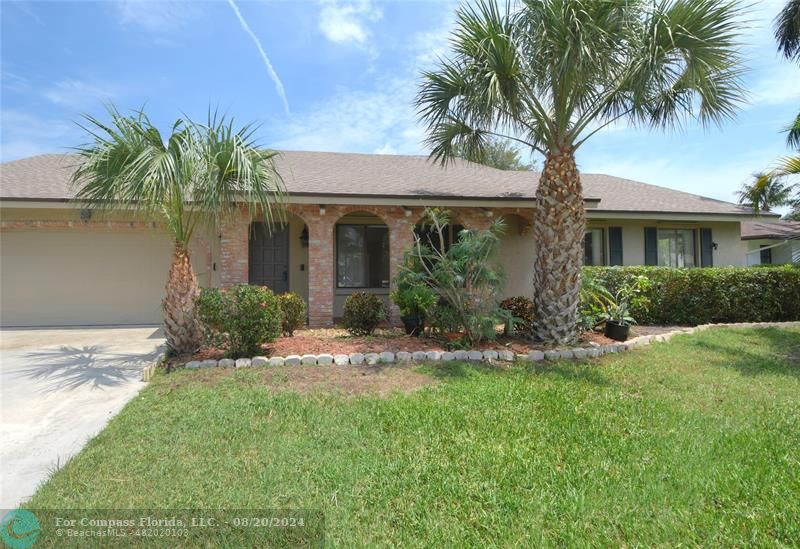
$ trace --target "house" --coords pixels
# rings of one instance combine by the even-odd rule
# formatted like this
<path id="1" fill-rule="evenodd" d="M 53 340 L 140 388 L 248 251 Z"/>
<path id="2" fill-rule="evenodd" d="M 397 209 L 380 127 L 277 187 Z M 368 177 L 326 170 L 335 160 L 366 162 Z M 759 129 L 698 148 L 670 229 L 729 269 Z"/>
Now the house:
<path id="1" fill-rule="evenodd" d="M 790 221 L 769 219 L 765 220 L 748 221 L 742 223 L 742 240 L 747 244 L 747 265 L 800 263 L 800 221 Z"/>
<path id="2" fill-rule="evenodd" d="M 448 238 L 455 238 L 459 226 L 481 229 L 502 215 L 507 224 L 499 256 L 507 276 L 505 295 L 529 295 L 535 246 L 531 231 L 538 174 L 529 172 L 506 172 L 459 160 L 445 170 L 424 157 L 285 151 L 278 164 L 289 192 L 287 224 L 270 232 L 244 215 L 223 227 L 196 233 L 191 246 L 193 264 L 201 286 L 228 286 L 238 283 L 266 284 L 278 292 L 292 290 L 307 299 L 311 326 L 328 326 L 341 314 L 345 297 L 358 290 L 376 293 L 386 299 L 403 252 L 410 246 L 426 205 L 450 209 L 454 221 Z M 40 155 L 0 165 L 0 322 L 5 326 L 133 324 L 160 322 L 160 303 L 172 250 L 169 237 L 153 223 L 138 216 L 132 205 L 103 218 L 75 201 L 69 182 L 77 157 L 66 155 Z M 607 175 L 582 174 L 588 223 L 585 244 L 587 265 L 664 265 L 680 267 L 745 264 L 745 244 L 741 239 L 740 222 L 753 219 L 749 211 L 734 204 Z"/>

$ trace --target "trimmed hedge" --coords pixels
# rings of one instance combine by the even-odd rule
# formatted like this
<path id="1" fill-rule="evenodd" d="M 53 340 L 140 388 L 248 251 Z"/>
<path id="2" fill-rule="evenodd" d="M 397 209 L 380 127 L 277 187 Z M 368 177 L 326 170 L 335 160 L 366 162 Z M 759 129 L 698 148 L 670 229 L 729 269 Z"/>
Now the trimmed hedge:
<path id="1" fill-rule="evenodd" d="M 631 309 L 632 316 L 639 324 L 692 325 L 712 323 L 795 321 L 800 320 L 800 268 L 788 266 L 756 268 L 736 267 L 714 268 L 691 268 L 683 269 L 660 267 L 585 267 L 613 293 L 625 280 L 640 275 L 648 277 L 653 283 L 647 294 L 650 303 L 647 309 Z"/>

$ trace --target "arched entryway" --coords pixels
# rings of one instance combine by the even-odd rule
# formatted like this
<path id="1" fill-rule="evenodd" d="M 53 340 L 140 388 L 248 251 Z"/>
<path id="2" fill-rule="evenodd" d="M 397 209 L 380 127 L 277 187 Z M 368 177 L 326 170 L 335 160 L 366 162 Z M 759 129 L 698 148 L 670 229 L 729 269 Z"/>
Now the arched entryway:
<path id="1" fill-rule="evenodd" d="M 270 226 L 262 222 L 251 223 L 249 228 L 248 249 L 248 283 L 268 286 L 276 293 L 295 292 L 308 302 L 309 286 L 308 280 L 309 244 L 308 228 L 303 220 L 293 213 L 289 213 L 285 223 L 275 223 Z"/>

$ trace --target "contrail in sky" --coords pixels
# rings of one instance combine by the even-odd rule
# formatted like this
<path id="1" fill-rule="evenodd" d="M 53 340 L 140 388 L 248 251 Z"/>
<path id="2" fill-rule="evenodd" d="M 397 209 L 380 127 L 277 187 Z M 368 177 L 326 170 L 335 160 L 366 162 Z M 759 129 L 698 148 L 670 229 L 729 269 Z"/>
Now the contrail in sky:
<path id="1" fill-rule="evenodd" d="M 268 74 L 275 84 L 276 90 L 284 105 L 285 112 L 289 115 L 289 107 L 285 92 L 284 87 L 281 81 L 264 50 L 260 41 L 256 35 L 255 35 L 246 21 L 243 17 L 234 0 L 227 0 L 236 15 L 242 27 L 245 31 L 252 39 L 258 49 L 266 67 Z"/>

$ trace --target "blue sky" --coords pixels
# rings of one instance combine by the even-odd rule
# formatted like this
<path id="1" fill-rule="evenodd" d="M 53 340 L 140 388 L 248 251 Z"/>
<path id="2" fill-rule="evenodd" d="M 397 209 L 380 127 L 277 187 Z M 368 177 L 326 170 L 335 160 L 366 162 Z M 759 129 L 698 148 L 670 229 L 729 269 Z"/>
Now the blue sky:
<path id="1" fill-rule="evenodd" d="M 151 118 L 164 128 L 183 113 L 202 120 L 210 103 L 243 122 L 259 122 L 261 143 L 275 148 L 399 154 L 422 154 L 424 132 L 411 106 L 420 69 L 431 65 L 437 55 L 445 52 L 455 3 L 427 1 L 242 1 L 180 2 L 129 0 L 114 2 L 29 2 L 1 0 L 2 75 L 0 154 L 5 161 L 45 152 L 62 152 L 84 140 L 76 124 L 82 112 L 103 115 L 103 101 L 113 101 L 122 111 L 144 106 Z M 690 122 L 682 131 L 666 134 L 617 126 L 598 134 L 578 153 L 579 167 L 585 172 L 603 172 L 728 200 L 753 171 L 769 167 L 776 157 L 786 152 L 780 131 L 800 109 L 800 68 L 781 59 L 775 52 L 770 25 L 784 0 L 756 2 L 750 11 L 745 53 L 751 71 L 746 79 L 751 99 L 734 121 L 721 128 L 704 129 Z M 234 6 L 259 42 L 275 74 L 271 74 L 255 42 L 237 17 Z"/>

